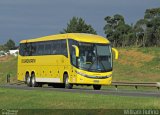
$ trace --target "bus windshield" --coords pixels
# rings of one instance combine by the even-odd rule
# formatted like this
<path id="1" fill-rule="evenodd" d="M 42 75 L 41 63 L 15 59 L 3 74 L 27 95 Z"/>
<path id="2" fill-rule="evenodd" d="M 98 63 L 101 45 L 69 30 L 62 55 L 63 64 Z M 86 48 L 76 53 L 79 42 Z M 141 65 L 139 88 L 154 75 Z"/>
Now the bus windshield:
<path id="1" fill-rule="evenodd" d="M 74 59 L 71 59 L 73 65 L 75 65 L 80 69 L 81 69 L 93 72 L 107 72 L 112 71 L 112 57 L 111 46 L 107 44 L 100 44 L 90 43 L 78 42 L 78 44 L 77 44 L 79 48 L 79 57 L 77 59 L 77 63 L 75 63 L 75 57 Z M 72 56 L 70 57 L 72 58 Z"/>

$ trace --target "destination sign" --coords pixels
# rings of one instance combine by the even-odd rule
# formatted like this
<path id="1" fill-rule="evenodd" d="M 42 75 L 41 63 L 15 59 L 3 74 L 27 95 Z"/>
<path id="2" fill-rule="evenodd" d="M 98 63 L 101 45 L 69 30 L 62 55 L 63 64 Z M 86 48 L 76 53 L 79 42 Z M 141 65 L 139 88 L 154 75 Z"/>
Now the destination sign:
<path id="1" fill-rule="evenodd" d="M 24 63 L 36 63 L 36 59 L 22 59 L 21 62 Z"/>

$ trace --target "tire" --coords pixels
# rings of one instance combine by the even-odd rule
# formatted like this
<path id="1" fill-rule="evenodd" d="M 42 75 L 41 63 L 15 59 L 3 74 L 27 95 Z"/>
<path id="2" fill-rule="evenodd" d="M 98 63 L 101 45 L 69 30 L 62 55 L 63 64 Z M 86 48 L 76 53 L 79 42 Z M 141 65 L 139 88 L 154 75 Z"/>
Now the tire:
<path id="1" fill-rule="evenodd" d="M 101 89 L 101 85 L 93 85 L 93 89 L 96 90 L 100 90 Z"/>
<path id="2" fill-rule="evenodd" d="M 36 83 L 36 87 L 42 87 L 44 85 L 41 83 Z"/>
<path id="3" fill-rule="evenodd" d="M 55 88 L 65 88 L 65 84 L 63 83 L 64 84 L 60 83 L 54 83 L 53 86 Z"/>
<path id="4" fill-rule="evenodd" d="M 68 74 L 64 74 L 64 78 L 65 88 L 68 89 L 72 89 L 73 85 L 74 84 L 70 84 L 68 81 L 68 77 L 69 79 Z"/>
<path id="5" fill-rule="evenodd" d="M 49 83 L 48 86 L 50 87 L 54 87 L 54 84 L 53 83 Z"/>
<path id="6" fill-rule="evenodd" d="M 64 84 L 60 84 L 60 88 L 65 88 L 65 84 L 63 83 Z"/>
<path id="7" fill-rule="evenodd" d="M 32 87 L 36 87 L 37 85 L 35 78 L 35 74 L 32 74 L 31 79 L 31 85 Z"/>
<path id="8" fill-rule="evenodd" d="M 27 78 L 29 77 L 29 73 L 26 73 L 25 78 L 25 84 L 27 84 Z"/>
<path id="9" fill-rule="evenodd" d="M 28 75 L 27 80 L 26 82 L 27 86 L 31 87 L 31 77 L 29 76 Z"/>

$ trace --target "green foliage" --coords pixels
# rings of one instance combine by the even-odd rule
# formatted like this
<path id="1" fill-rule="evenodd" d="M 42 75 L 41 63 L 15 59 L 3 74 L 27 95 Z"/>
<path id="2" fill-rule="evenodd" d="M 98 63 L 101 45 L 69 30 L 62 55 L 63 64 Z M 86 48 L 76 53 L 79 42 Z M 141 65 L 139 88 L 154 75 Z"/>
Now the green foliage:
<path id="1" fill-rule="evenodd" d="M 150 97 L 132 97 L 108 95 L 91 94 L 83 93 L 63 92 L 42 90 L 44 91 L 36 90 L 22 90 L 14 89 L 0 88 L 0 102 L 4 104 L 0 104 L 0 109 L 32 109 L 30 110 L 40 109 L 39 112 L 42 109 L 46 110 L 47 109 L 58 109 L 65 113 L 65 109 L 85 109 L 88 111 L 96 111 L 92 109 L 100 109 L 99 113 L 99 115 L 104 114 L 106 109 L 155 109 L 159 109 L 160 107 L 160 101 L 158 98 Z M 89 113 L 91 114 L 86 114 L 89 115 L 94 113 Z M 104 110 L 105 111 L 100 112 L 102 110 Z M 15 98 L 12 97 L 17 97 Z"/>
<path id="2" fill-rule="evenodd" d="M 85 33 L 98 34 L 96 32 L 91 25 L 86 24 L 84 20 L 82 18 L 74 17 L 73 17 L 67 25 L 67 27 L 65 30 L 64 28 L 62 32 L 59 33 Z"/>
<path id="3" fill-rule="evenodd" d="M 125 25 L 124 17 L 118 14 L 117 14 L 112 17 L 108 16 L 105 18 L 106 24 L 104 28 L 105 33 L 107 38 L 110 40 L 113 45 L 113 46 L 117 46 L 120 47 L 120 46 L 124 47 L 128 45 L 129 43 L 130 45 L 130 41 L 134 41 L 131 39 L 135 36 L 134 35 L 132 32 L 132 27 L 130 25 L 126 24 Z"/>
<path id="4" fill-rule="evenodd" d="M 159 78 L 160 72 L 160 48 L 156 47 L 148 47 L 138 48 L 134 48 L 128 47 L 130 48 L 120 48 L 119 51 L 119 59 L 114 61 L 114 66 L 113 71 L 114 69 L 113 76 L 113 81 L 118 81 L 135 82 L 159 82 L 160 80 L 160 76 Z"/>
<path id="5" fill-rule="evenodd" d="M 156 46 L 160 46 L 160 8 L 153 8 L 151 9 L 147 9 L 145 12 L 144 18 L 137 21 L 135 25 L 133 26 L 132 26 L 125 24 L 124 17 L 118 14 L 117 14 L 112 17 L 108 16 L 105 18 L 106 24 L 104 28 L 104 33 L 105 31 L 106 36 L 111 42 L 113 45 L 114 46 L 122 47 L 129 46 L 145 47 Z"/>
<path id="6" fill-rule="evenodd" d="M 11 39 L 9 39 L 5 45 L 4 45 L 8 51 L 9 50 L 16 48 L 15 47 L 15 42 Z"/>
<path id="7" fill-rule="evenodd" d="M 9 39 L 4 45 L 0 45 L 0 51 L 3 50 L 1 51 L 6 51 L 10 50 L 15 49 L 15 42 L 11 39 Z"/>
<path id="8" fill-rule="evenodd" d="M 119 58 L 118 60 L 114 60 L 113 71 L 113 81 L 120 81 L 135 82 L 139 81 L 140 82 L 159 82 L 160 80 L 160 76 L 159 78 L 160 72 L 160 48 L 154 47 L 135 48 L 134 48 L 128 47 L 130 48 L 120 48 L 118 49 L 119 53 Z M 11 82 L 15 82 L 17 78 L 16 79 L 17 69 L 17 57 L 13 57 L 13 56 L 11 57 L 5 61 L 0 62 L 0 84 L 2 84 L 6 83 L 6 75 L 9 73 L 11 76 Z M 150 59 L 145 61 L 145 58 L 150 58 Z"/>
<path id="9" fill-rule="evenodd" d="M 4 45 L 0 45 L 0 51 L 8 51 L 8 48 Z"/>
<path id="10" fill-rule="evenodd" d="M 136 45 L 143 46 L 143 47 L 148 46 L 160 46 L 160 8 L 154 8 L 152 9 L 147 9 L 144 16 L 144 19 L 142 19 L 138 20 L 136 24 L 135 25 L 135 32 L 137 36 L 136 35 L 137 43 Z"/>
<path id="11" fill-rule="evenodd" d="M 144 19 L 146 19 L 146 24 L 147 28 L 146 33 L 147 33 L 146 40 L 147 38 L 146 45 L 149 46 L 160 46 L 160 8 L 154 8 L 152 9 L 147 9 L 145 13 Z"/>
<path id="12" fill-rule="evenodd" d="M 7 74 L 10 74 L 11 78 L 11 82 L 13 82 L 17 80 L 17 74 L 16 76 L 17 72 L 17 57 L 11 56 L 6 60 L 1 62 L 0 60 L 0 84 L 5 84 L 6 82 L 6 78 Z"/>

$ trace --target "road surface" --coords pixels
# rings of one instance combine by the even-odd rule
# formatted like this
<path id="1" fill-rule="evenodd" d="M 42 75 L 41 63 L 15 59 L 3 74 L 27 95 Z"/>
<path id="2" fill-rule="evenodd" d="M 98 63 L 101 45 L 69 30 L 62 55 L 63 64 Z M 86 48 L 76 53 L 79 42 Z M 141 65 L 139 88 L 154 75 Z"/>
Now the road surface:
<path id="1" fill-rule="evenodd" d="M 126 90 L 122 89 L 124 90 L 120 89 L 116 90 L 117 89 L 108 89 L 96 90 L 83 88 L 79 88 L 67 89 L 61 88 L 45 87 L 29 87 L 25 85 L 21 84 L 21 85 L 14 84 L 10 85 L 12 84 L 8 84 L 4 85 L 0 85 L 0 88 L 10 88 L 24 90 L 33 90 L 52 91 L 66 92 L 79 93 L 92 94 L 105 95 L 109 95 L 122 96 L 126 96 L 141 97 L 159 97 L 160 99 L 160 92 L 159 90 L 155 91 L 147 91 L 131 90 Z"/>

